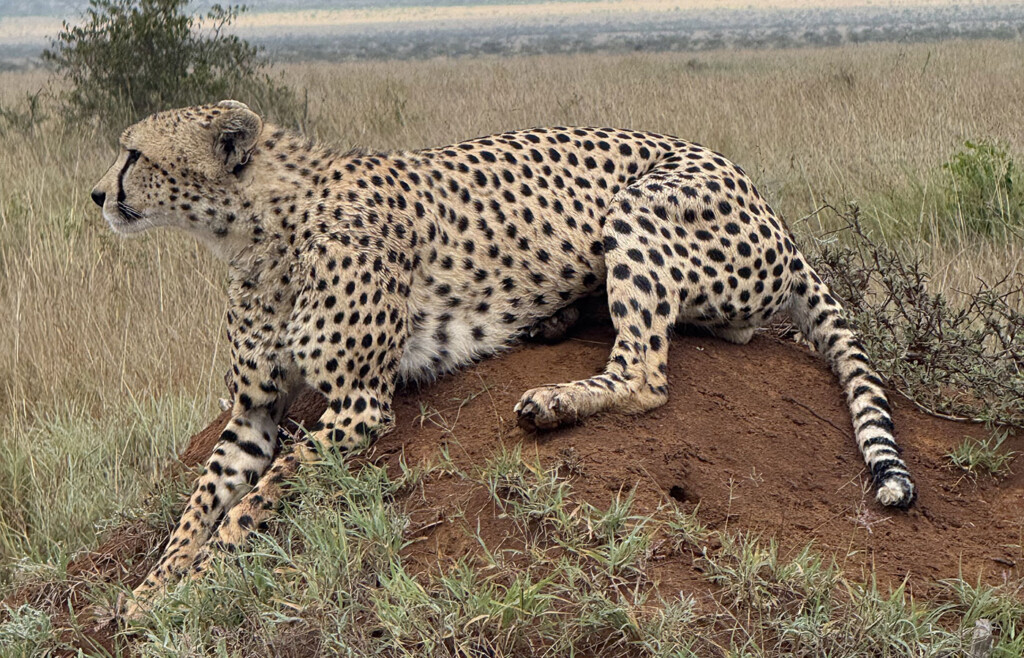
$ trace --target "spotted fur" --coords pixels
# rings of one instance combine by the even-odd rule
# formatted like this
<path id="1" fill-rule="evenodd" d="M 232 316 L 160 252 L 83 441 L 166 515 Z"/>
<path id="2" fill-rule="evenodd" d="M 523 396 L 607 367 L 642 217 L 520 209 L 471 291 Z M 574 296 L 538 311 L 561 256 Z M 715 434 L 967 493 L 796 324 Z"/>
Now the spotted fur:
<path id="1" fill-rule="evenodd" d="M 894 440 L 890 409 L 880 381 L 836 300 L 796 248 L 792 237 L 741 169 L 717 153 L 678 138 L 646 132 L 601 128 L 543 128 L 505 133 L 418 152 L 343 154 L 267 124 L 240 102 L 160 112 L 125 130 L 121 154 L 92 193 L 110 226 L 123 234 L 163 225 L 188 230 L 230 263 L 228 327 L 232 357 L 233 417 L 216 446 L 158 565 L 135 592 L 139 601 L 187 572 L 201 572 L 212 550 L 230 550 L 265 525 L 287 478 L 324 448 L 351 449 L 393 428 L 392 397 L 397 381 L 429 379 L 494 353 L 525 334 L 559 332 L 574 320 L 573 301 L 604 291 L 617 337 L 605 372 L 585 380 L 527 390 L 515 409 L 521 426 L 532 431 L 567 424 L 598 412 L 638 413 L 664 404 L 668 395 L 666 364 L 670 331 L 678 322 L 702 326 L 726 340 L 745 344 L 758 326 L 785 310 L 838 374 L 853 416 L 855 437 L 885 505 L 906 506 L 914 499 L 914 486 Z M 281 452 L 277 422 L 302 381 L 326 395 L 329 405 L 306 443 Z"/>

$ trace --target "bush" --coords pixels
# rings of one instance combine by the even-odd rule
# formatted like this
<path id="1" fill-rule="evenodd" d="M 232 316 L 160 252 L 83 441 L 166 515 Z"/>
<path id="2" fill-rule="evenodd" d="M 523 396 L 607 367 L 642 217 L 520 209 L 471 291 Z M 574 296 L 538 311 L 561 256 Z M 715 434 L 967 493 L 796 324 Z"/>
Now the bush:
<path id="1" fill-rule="evenodd" d="M 999 144 L 983 140 L 979 142 L 965 141 L 963 148 L 942 166 L 946 179 L 944 198 L 947 213 L 954 218 L 961 233 L 971 235 L 1002 236 L 1024 226 L 1024 182 L 1019 181 L 1019 171 L 1007 149 Z"/>
<path id="2" fill-rule="evenodd" d="M 41 90 L 33 94 L 25 94 L 22 110 L 15 106 L 6 106 L 0 103 L 0 137 L 6 136 L 9 132 L 14 133 L 28 134 L 34 131 L 36 126 L 46 117 L 42 102 L 43 94 Z"/>
<path id="3" fill-rule="evenodd" d="M 189 0 L 92 0 L 81 25 L 64 24 L 61 32 L 42 55 L 71 86 L 60 97 L 67 117 L 97 120 L 102 127 L 119 129 L 157 110 L 236 98 L 290 123 L 297 116 L 295 97 L 287 87 L 274 81 L 266 71 L 268 62 L 255 46 L 223 31 L 245 8 L 215 5 L 204 15 L 186 13 Z"/>
<path id="4" fill-rule="evenodd" d="M 1020 300 L 1024 298 L 1024 276 L 1017 274 L 992 282 L 979 281 L 976 289 L 961 291 L 962 302 L 955 304 L 941 294 L 930 291 L 930 279 L 918 258 L 905 255 L 872 241 L 862 229 L 856 206 L 844 211 L 825 205 L 839 215 L 851 233 L 851 246 L 825 245 L 813 266 L 845 305 L 877 367 L 890 386 L 927 413 L 943 417 L 992 423 L 1001 426 L 1024 427 L 1024 313 L 1020 309 Z"/>

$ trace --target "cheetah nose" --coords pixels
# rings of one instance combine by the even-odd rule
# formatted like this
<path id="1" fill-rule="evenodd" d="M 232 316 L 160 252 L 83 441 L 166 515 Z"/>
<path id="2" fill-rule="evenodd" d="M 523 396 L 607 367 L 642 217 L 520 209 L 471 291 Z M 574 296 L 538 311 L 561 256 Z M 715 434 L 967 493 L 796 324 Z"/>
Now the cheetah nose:
<path id="1" fill-rule="evenodd" d="M 104 206 L 105 198 L 105 193 L 97 189 L 93 189 L 91 193 L 91 198 L 96 204 L 102 208 Z"/>

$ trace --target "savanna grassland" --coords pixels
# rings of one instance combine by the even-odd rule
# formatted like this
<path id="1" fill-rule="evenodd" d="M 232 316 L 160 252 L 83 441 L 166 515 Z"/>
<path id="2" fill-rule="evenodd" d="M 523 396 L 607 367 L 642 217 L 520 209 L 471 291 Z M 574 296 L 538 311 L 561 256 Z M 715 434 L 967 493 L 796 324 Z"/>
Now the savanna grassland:
<path id="1" fill-rule="evenodd" d="M 1024 120 L 1024 44 L 1014 42 L 947 42 L 935 44 L 634 56 L 556 56 L 391 62 L 290 64 L 279 71 L 306 100 L 305 132 L 344 148 L 415 149 L 524 126 L 574 124 L 631 127 L 677 135 L 719 150 L 746 169 L 810 252 L 847 239 L 843 219 L 821 207 L 857 204 L 865 231 L 904 255 L 921 258 L 932 277 L 929 289 L 952 297 L 1021 272 L 1024 184 L 1011 162 L 1024 162 L 1020 133 Z M 27 99 L 52 83 L 37 73 L 0 73 L 0 306 L 7 314 L 0 333 L 0 597 L 35 578 L 60 582 L 69 559 L 98 542 L 99 531 L 123 518 L 169 518 L 167 486 L 160 478 L 187 437 L 214 417 L 228 360 L 223 321 L 225 268 L 189 239 L 166 231 L 126 241 L 109 233 L 88 193 L 115 155 L 114 138 L 96 129 L 63 123 L 45 97 Z M 408 575 L 393 569 L 398 512 L 388 507 L 386 496 L 424 476 L 415 465 L 397 482 L 370 468 L 351 474 L 341 469 L 303 491 L 303 504 L 330 499 L 333 488 L 350 490 L 350 511 L 366 516 L 362 526 L 346 516 L 338 527 L 361 529 L 342 576 L 314 564 L 296 597 L 319 596 L 314 588 L 379 568 L 391 598 L 372 601 L 387 632 L 408 639 L 404 655 L 416 655 L 414 607 L 445 606 Z M 506 615 L 512 627 L 528 625 L 532 608 L 548 636 L 533 649 L 571 656 L 591 629 L 628 625 L 629 608 L 579 608 L 589 624 L 568 628 L 547 607 L 572 598 L 569 589 L 552 594 L 525 579 L 490 608 L 459 607 L 462 624 L 478 615 Z M 849 607 L 867 625 L 881 609 L 902 645 L 869 655 L 955 655 L 954 646 L 925 636 L 956 631 L 915 605 L 868 588 L 849 595 Z M 157 621 L 140 651 L 146 655 L 245 655 L 256 646 L 222 639 L 198 618 L 180 612 Z M 640 629 L 630 650 L 643 655 L 695 655 L 674 634 L 701 613 L 677 601 Z M 568 491 L 540 466 L 522 467 L 521 455 L 501 454 L 474 476 L 484 483 L 514 481 L 553 504 Z M 587 509 L 563 521 L 566 527 L 605 528 L 625 557 L 643 549 L 643 523 L 615 503 L 607 510 Z M 746 555 L 780 578 L 799 578 L 805 600 L 826 598 L 841 576 L 809 555 L 783 565 L 769 552 Z M 995 160 L 996 193 L 972 204 L 954 173 L 956 160 L 980 154 Z M 50 624 L 29 608 L 0 627 L 0 645 L 24 628 L 23 656 L 45 647 Z M 333 649 L 359 655 L 360 649 L 336 639 L 364 621 L 325 605 L 302 626 L 335 638 Z M 447 602 L 493 591 L 484 575 L 468 573 L 446 575 Z M 337 551 L 326 531 L 298 506 L 291 519 L 310 545 Z M 248 589 L 272 600 L 274 565 L 253 564 Z M 235 615 L 263 617 L 267 634 L 297 610 L 278 608 L 274 615 L 248 602 Z M 737 636 L 721 655 L 773 655 L 767 645 Z M 487 655 L 521 655 L 509 630 L 505 646 L 495 639 Z M 191 591 L 184 599 L 219 620 L 209 596 Z M 680 516 L 667 521 L 685 534 L 700 531 L 696 519 Z M 1014 655 L 1024 640 L 1003 634 L 1005 656 Z M 743 574 L 719 574 L 728 587 L 743 588 Z M 1016 614 L 1013 602 L 992 598 L 1001 614 Z M 96 600 L 111 599 L 113 590 L 97 588 Z M 875 645 L 849 645 L 850 656 Z M 223 588 L 241 587 L 228 573 Z"/>

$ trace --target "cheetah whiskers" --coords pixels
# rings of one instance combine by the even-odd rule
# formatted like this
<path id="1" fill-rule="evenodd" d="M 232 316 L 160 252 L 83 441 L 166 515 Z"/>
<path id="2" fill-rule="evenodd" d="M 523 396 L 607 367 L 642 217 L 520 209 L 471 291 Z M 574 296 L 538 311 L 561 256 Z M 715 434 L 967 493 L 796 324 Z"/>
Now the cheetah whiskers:
<path id="1" fill-rule="evenodd" d="M 119 201 L 117 205 L 118 210 L 127 218 L 133 221 L 137 221 L 142 218 L 142 214 L 126 203 Z"/>

